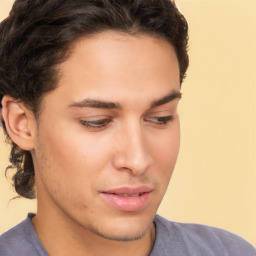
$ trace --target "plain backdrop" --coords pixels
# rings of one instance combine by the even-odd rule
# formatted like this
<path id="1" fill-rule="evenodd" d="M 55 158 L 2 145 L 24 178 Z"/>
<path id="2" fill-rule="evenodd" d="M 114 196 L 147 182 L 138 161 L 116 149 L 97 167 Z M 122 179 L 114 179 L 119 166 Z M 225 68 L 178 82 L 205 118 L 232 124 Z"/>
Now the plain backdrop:
<path id="1" fill-rule="evenodd" d="M 182 222 L 196 222 L 223 228 L 242 236 L 256 246 L 256 111 L 255 107 L 256 95 L 256 1 L 242 0 L 176 0 L 177 5 L 188 21 L 190 29 L 190 41 L 189 45 L 190 65 L 185 82 L 182 86 L 183 97 L 179 109 L 181 120 L 181 149 L 176 168 L 166 195 L 159 209 L 159 213 L 169 219 Z M 9 148 L 4 142 L 4 138 L 1 130 L 0 135 L 0 234 L 7 230 L 25 218 L 28 212 L 36 212 L 36 202 L 23 199 L 10 200 L 15 196 L 11 184 L 4 176 L 4 171 L 8 163 Z M 0 20 L 7 16 L 13 2 L 12 0 L 0 0 Z"/>

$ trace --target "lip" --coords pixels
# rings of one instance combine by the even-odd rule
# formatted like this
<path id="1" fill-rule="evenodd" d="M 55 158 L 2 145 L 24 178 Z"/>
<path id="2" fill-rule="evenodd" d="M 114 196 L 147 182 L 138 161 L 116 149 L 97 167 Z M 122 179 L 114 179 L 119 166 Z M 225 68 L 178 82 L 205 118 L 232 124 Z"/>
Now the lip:
<path id="1" fill-rule="evenodd" d="M 127 212 L 134 212 L 139 211 L 145 208 L 147 205 L 150 199 L 151 191 L 152 193 L 152 188 L 148 186 L 140 186 L 138 187 L 121 187 L 103 191 L 100 194 L 106 203 L 111 206 L 119 210 Z"/>

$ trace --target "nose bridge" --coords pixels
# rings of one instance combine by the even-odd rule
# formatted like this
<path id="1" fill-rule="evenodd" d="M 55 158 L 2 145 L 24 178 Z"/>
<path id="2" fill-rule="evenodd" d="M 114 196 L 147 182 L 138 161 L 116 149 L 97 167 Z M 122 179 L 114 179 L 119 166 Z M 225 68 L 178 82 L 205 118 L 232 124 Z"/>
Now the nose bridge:
<path id="1" fill-rule="evenodd" d="M 142 128 L 140 122 L 137 122 L 130 120 L 123 127 L 120 131 L 120 138 L 117 152 L 116 153 L 116 167 L 119 169 L 128 169 L 136 175 L 146 171 L 150 163 L 150 158 L 149 149 L 147 144 L 147 140 Z"/>

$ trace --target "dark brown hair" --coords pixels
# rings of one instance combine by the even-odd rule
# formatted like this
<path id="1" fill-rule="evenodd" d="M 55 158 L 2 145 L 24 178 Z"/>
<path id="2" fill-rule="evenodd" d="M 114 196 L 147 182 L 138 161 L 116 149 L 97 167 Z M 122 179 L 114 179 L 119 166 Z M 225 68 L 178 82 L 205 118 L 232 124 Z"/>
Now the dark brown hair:
<path id="1" fill-rule="evenodd" d="M 57 77 L 56 66 L 68 58 L 70 48 L 77 39 L 106 30 L 113 30 L 131 34 L 146 34 L 158 37 L 172 44 L 176 52 L 180 69 L 180 81 L 183 82 L 188 65 L 187 45 L 188 39 L 188 29 L 186 20 L 180 13 L 173 2 L 169 0 L 16 0 L 9 15 L 0 25 L 0 102 L 4 95 L 9 95 L 23 102 L 38 118 L 43 95 L 57 87 Z M 14 186 L 18 195 L 28 198 L 35 198 L 34 183 L 34 169 L 31 154 L 17 146 L 9 137 L 5 129 L 4 120 L 1 121 L 8 140 L 12 146 L 10 157 L 11 166 L 6 168 L 18 168 L 13 177 Z"/>

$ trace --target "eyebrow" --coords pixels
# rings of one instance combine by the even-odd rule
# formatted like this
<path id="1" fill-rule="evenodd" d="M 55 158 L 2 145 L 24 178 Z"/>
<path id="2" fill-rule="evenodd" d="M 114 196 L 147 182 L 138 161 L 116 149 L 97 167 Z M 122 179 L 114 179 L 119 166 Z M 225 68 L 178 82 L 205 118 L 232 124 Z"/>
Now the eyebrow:
<path id="1" fill-rule="evenodd" d="M 85 99 L 79 102 L 74 102 L 68 106 L 70 107 L 87 108 L 85 107 L 91 108 L 95 108 L 112 109 L 121 109 L 121 107 L 119 103 L 109 102 L 102 101 L 90 99 Z"/>
<path id="2" fill-rule="evenodd" d="M 163 105 L 176 99 L 181 99 L 182 95 L 182 93 L 178 91 L 174 91 L 160 99 L 156 100 L 151 103 L 150 108 L 153 108 L 158 106 Z"/>
<path id="3" fill-rule="evenodd" d="M 121 109 L 121 105 L 119 103 L 113 102 L 108 102 L 99 100 L 89 99 L 85 99 L 79 102 L 75 102 L 71 103 L 68 107 L 73 108 L 73 107 L 82 108 L 92 108 L 111 109 Z M 181 93 L 177 91 L 174 91 L 160 99 L 154 101 L 150 104 L 150 108 L 153 108 L 167 103 L 176 99 L 180 99 L 182 95 Z"/>

